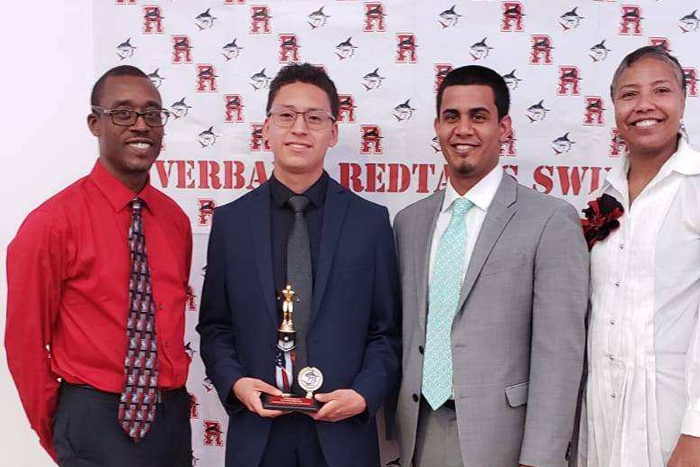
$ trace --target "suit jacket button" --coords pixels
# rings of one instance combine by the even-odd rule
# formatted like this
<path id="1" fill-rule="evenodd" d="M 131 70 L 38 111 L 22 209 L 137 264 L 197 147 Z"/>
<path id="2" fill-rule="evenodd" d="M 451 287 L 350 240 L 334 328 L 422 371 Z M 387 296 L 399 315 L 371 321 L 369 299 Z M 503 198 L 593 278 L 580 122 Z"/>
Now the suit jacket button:
<path id="1" fill-rule="evenodd" d="M 414 402 L 418 402 L 419 400 L 419 396 L 417 394 L 413 394 L 412 397 L 412 398 Z"/>
<path id="2" fill-rule="evenodd" d="M 423 355 L 424 353 L 424 348 L 423 346 L 419 346 L 418 349 L 420 354 Z"/>

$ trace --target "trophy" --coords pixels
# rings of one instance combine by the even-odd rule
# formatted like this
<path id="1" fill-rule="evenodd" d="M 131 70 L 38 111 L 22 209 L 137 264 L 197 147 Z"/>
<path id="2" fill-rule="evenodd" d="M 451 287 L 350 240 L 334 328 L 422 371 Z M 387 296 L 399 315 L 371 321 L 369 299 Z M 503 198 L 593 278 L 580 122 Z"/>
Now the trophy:
<path id="1" fill-rule="evenodd" d="M 299 371 L 297 379 L 298 386 L 307 392 L 305 396 L 300 396 L 293 394 L 284 394 L 280 396 L 275 396 L 268 394 L 263 394 L 262 402 L 265 409 L 287 411 L 315 412 L 320 408 L 321 404 L 313 398 L 313 392 L 318 390 L 323 385 L 323 376 L 320 370 L 314 367 L 305 367 Z M 293 301 L 295 293 L 289 284 L 281 293 L 284 297 L 282 308 L 282 321 L 278 330 L 278 337 L 277 348 L 285 352 L 293 351 L 296 347 L 296 333 L 293 322 Z"/>

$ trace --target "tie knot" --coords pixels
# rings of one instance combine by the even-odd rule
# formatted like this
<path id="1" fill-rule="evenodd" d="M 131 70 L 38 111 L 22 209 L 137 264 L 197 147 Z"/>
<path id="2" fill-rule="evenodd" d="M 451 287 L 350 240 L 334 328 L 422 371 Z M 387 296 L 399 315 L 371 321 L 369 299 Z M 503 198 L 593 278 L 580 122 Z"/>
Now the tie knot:
<path id="1" fill-rule="evenodd" d="M 287 202 L 294 212 L 295 213 L 302 213 L 308 205 L 310 201 L 309 198 L 303 195 L 296 195 L 289 198 Z"/>
<path id="2" fill-rule="evenodd" d="M 143 201 L 140 197 L 136 197 L 130 202 L 132 209 L 132 211 L 140 211 L 143 205 Z"/>
<path id="3" fill-rule="evenodd" d="M 466 214 L 474 205 L 471 201 L 465 198 L 459 198 L 454 200 L 452 206 L 452 218 L 459 217 L 464 217 Z"/>

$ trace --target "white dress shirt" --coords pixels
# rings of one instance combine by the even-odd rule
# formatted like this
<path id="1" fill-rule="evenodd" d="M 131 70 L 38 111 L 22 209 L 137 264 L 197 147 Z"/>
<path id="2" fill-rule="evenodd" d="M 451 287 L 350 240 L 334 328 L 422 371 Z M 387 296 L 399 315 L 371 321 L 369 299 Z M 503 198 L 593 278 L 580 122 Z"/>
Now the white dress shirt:
<path id="1" fill-rule="evenodd" d="M 429 275 L 429 284 L 432 277 L 435 258 L 440 239 L 448 227 L 451 219 L 453 202 L 459 198 L 468 199 L 474 206 L 466 213 L 465 218 L 467 237 L 466 248 L 461 271 L 460 284 L 464 280 L 471 255 L 489 207 L 501 182 L 504 175 L 503 169 L 498 165 L 469 190 L 464 196 L 460 196 L 450 183 L 447 184 L 443 201 L 433 235 L 430 252 Z"/>
<path id="2" fill-rule="evenodd" d="M 591 319 L 588 347 L 589 370 L 580 441 L 579 465 L 591 467 L 661 467 L 667 464 L 680 433 L 700 436 L 700 329 L 698 325 L 698 308 L 700 300 L 700 153 L 693 150 L 681 138 L 678 149 L 637 197 L 630 209 L 627 178 L 628 165 L 612 170 L 597 197 L 606 193 L 616 198 L 624 207 L 619 227 L 594 246 L 591 253 Z"/>

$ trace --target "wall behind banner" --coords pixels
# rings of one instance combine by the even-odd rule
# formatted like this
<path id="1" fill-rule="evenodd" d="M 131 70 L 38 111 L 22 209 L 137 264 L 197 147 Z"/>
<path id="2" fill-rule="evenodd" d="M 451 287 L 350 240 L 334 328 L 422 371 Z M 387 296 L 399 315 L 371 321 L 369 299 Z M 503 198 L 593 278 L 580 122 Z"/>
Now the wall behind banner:
<path id="1" fill-rule="evenodd" d="M 152 182 L 179 202 L 191 218 L 196 237 L 186 344 L 194 358 L 188 386 L 194 397 L 193 414 L 194 453 L 199 467 L 223 465 L 226 418 L 202 368 L 195 329 L 211 210 L 257 187 L 270 175 L 272 156 L 259 137 L 269 81 L 287 61 L 306 61 L 325 67 L 344 96 L 339 145 L 329 152 L 326 166 L 330 174 L 362 195 L 388 206 L 393 215 L 402 207 L 444 186 L 443 162 L 432 128 L 436 82 L 452 67 L 475 63 L 491 67 L 505 76 L 511 88 L 515 139 L 503 147 L 502 165 L 523 184 L 583 206 L 585 197 L 603 181 L 606 169 L 620 162 L 624 144 L 614 138 L 614 121 L 608 88 L 614 68 L 628 51 L 650 43 L 666 43 L 693 78 L 700 69 L 698 18 L 693 10 L 700 9 L 700 0 L 576 1 L 484 1 L 244 0 L 101 0 L 56 0 L 42 3 L 29 28 L 24 20 L 8 22 L 6 36 L 13 38 L 5 60 L 15 71 L 3 77 L 5 145 L 1 156 L 8 175 L 3 184 L 2 246 L 9 242 L 25 215 L 49 196 L 88 171 L 94 160 L 95 145 L 84 124 L 91 84 L 105 69 L 118 64 L 134 64 L 150 74 L 174 116 L 166 128 L 166 146 L 152 173 Z M 12 466 L 51 466 L 29 428 L 6 369 L 2 364 L 0 388 L 7 409 L 0 425 L 0 455 Z M 700 120 L 697 82 L 691 78 L 685 121 L 692 142 L 698 139 Z M 26 18 L 26 6 L 2 6 L 6 18 Z M 394 446 L 385 444 L 384 463 L 397 458 Z M 3 249 L 0 295 L 6 294 Z"/>

